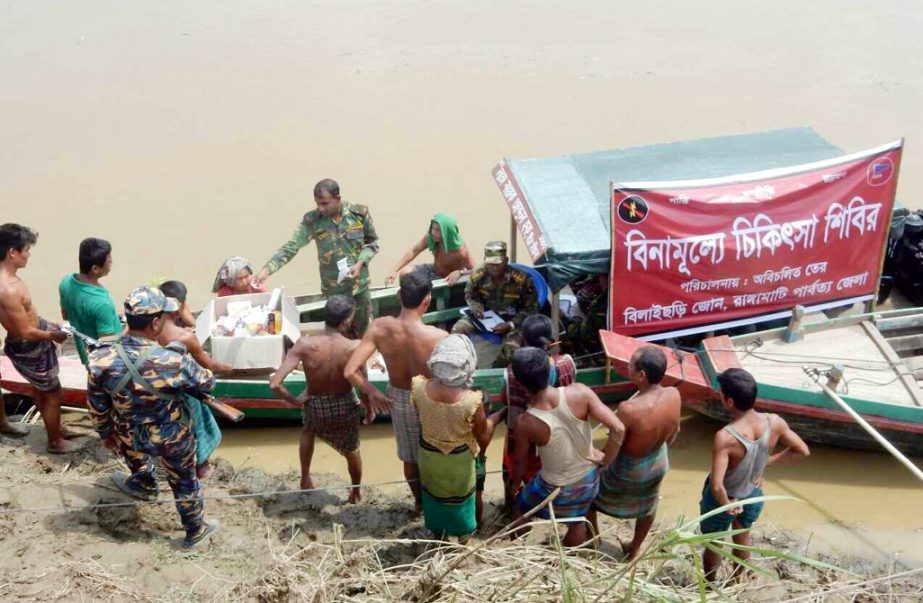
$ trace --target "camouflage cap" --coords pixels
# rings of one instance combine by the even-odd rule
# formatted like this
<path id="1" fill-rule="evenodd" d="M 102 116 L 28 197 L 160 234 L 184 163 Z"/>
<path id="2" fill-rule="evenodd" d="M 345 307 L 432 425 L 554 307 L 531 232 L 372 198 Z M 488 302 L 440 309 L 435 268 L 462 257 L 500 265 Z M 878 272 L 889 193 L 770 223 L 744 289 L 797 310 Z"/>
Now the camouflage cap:
<path id="1" fill-rule="evenodd" d="M 507 246 L 505 241 L 491 241 L 486 244 L 485 249 L 485 255 L 484 264 L 502 264 L 508 262 L 507 251 Z"/>
<path id="2" fill-rule="evenodd" d="M 134 316 L 139 316 L 157 314 L 163 312 L 172 312 L 179 309 L 179 305 L 175 299 L 166 297 L 159 288 L 148 286 L 142 286 L 133 290 L 125 301 L 125 309 L 127 314 Z"/>

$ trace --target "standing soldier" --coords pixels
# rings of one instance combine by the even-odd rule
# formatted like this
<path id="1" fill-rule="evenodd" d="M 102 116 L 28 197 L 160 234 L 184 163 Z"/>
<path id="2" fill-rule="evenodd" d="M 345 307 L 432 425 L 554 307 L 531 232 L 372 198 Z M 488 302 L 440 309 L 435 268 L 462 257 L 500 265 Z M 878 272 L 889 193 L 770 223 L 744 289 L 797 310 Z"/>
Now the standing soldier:
<path id="1" fill-rule="evenodd" d="M 112 481 L 123 492 L 143 500 L 156 500 L 158 493 L 151 456 L 159 457 L 176 502 L 176 507 L 186 532 L 183 547 L 190 548 L 204 541 L 219 529 L 218 522 L 206 522 L 200 484 L 196 476 L 196 444 L 182 400 L 184 395 L 205 396 L 213 390 L 215 382 L 212 372 L 199 366 L 180 344 L 172 344 L 167 349 L 158 345 L 156 340 L 163 327 L 164 313 L 178 311 L 178 304 L 164 296 L 160 290 L 152 287 L 139 287 L 132 292 L 124 304 L 129 331 L 111 344 L 104 344 L 89 355 L 88 399 L 93 423 L 106 448 L 122 455 L 132 475 L 119 471 L 112 475 Z"/>
<path id="2" fill-rule="evenodd" d="M 506 321 L 494 327 L 492 332 L 503 339 L 500 354 L 494 363 L 494 368 L 503 368 L 510 364 L 513 353 L 523 344 L 519 330 L 526 317 L 538 312 L 538 303 L 537 292 L 530 276 L 517 268 L 509 266 L 506 243 L 502 241 L 491 241 L 485 247 L 485 257 L 483 265 L 474 270 L 466 287 L 465 298 L 472 316 L 477 319 L 483 318 L 486 311 L 493 311 Z M 469 335 L 475 331 L 475 324 L 469 318 L 460 318 L 453 327 L 453 333 Z"/>
<path id="3" fill-rule="evenodd" d="M 317 209 L 306 213 L 290 240 L 284 243 L 253 279 L 254 286 L 261 286 L 267 277 L 289 262 L 301 249 L 315 239 L 320 266 L 321 288 L 324 297 L 340 294 L 352 297 L 357 302 L 352 335 L 361 337 L 367 328 L 371 313 L 368 264 L 378 251 L 378 238 L 368 207 L 341 200 L 339 185 L 333 180 L 323 179 L 314 186 L 314 196 Z"/>

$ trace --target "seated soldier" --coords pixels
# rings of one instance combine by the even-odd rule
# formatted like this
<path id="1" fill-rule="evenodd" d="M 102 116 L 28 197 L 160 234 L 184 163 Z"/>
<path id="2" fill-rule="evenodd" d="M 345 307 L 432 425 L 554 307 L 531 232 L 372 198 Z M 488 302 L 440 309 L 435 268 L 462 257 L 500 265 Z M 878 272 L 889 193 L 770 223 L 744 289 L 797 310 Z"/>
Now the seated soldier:
<path id="1" fill-rule="evenodd" d="M 470 253 L 460 234 L 455 218 L 449 214 L 439 213 L 432 218 L 428 233 L 402 256 L 394 270 L 385 279 L 385 286 L 392 286 L 399 277 L 413 270 L 419 270 L 432 281 L 444 278 L 449 285 L 456 283 L 460 277 L 471 272 L 474 263 Z M 433 264 L 422 264 L 414 266 L 409 265 L 423 250 L 428 248 L 433 253 Z"/>
<path id="2" fill-rule="evenodd" d="M 494 368 L 503 368 L 510 364 L 513 352 L 523 344 L 519 330 L 526 317 L 538 313 L 538 301 L 536 289 L 530 276 L 519 269 L 509 266 L 506 243 L 501 241 L 493 241 L 486 244 L 484 264 L 473 272 L 466 287 L 465 297 L 471 314 L 475 319 L 482 319 L 487 311 L 492 311 L 507 321 L 494 327 L 492 333 L 502 337 L 501 351 L 494 363 Z M 470 335 L 477 329 L 471 319 L 462 317 L 453 327 L 452 333 Z"/>

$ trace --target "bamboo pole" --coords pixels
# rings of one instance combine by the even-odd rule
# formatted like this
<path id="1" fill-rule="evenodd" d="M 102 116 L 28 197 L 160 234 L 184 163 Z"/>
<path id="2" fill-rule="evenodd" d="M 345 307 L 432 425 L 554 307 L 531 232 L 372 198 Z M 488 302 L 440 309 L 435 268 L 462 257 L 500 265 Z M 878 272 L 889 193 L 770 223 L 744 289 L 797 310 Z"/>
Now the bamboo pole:
<path id="1" fill-rule="evenodd" d="M 821 381 L 816 381 L 826 395 L 845 411 L 868 433 L 893 456 L 906 467 L 919 479 L 923 482 L 923 471 L 906 457 L 872 426 L 844 401 L 840 396 Z"/>

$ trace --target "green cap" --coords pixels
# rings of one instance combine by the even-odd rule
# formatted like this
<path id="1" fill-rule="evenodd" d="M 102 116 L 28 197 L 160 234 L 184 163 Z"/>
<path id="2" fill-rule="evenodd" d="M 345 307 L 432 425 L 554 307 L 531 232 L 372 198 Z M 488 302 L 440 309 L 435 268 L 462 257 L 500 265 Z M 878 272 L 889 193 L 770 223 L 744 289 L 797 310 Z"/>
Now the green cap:
<path id="1" fill-rule="evenodd" d="M 126 314 L 134 316 L 140 316 L 156 314 L 163 312 L 172 312 L 179 309 L 179 305 L 175 299 L 166 297 L 159 288 L 148 286 L 142 286 L 133 290 L 125 301 L 125 306 Z"/>
<path id="2" fill-rule="evenodd" d="M 508 262 L 507 251 L 507 244 L 503 241 L 491 241 L 486 244 L 485 249 L 485 255 L 484 264 L 502 264 Z"/>

